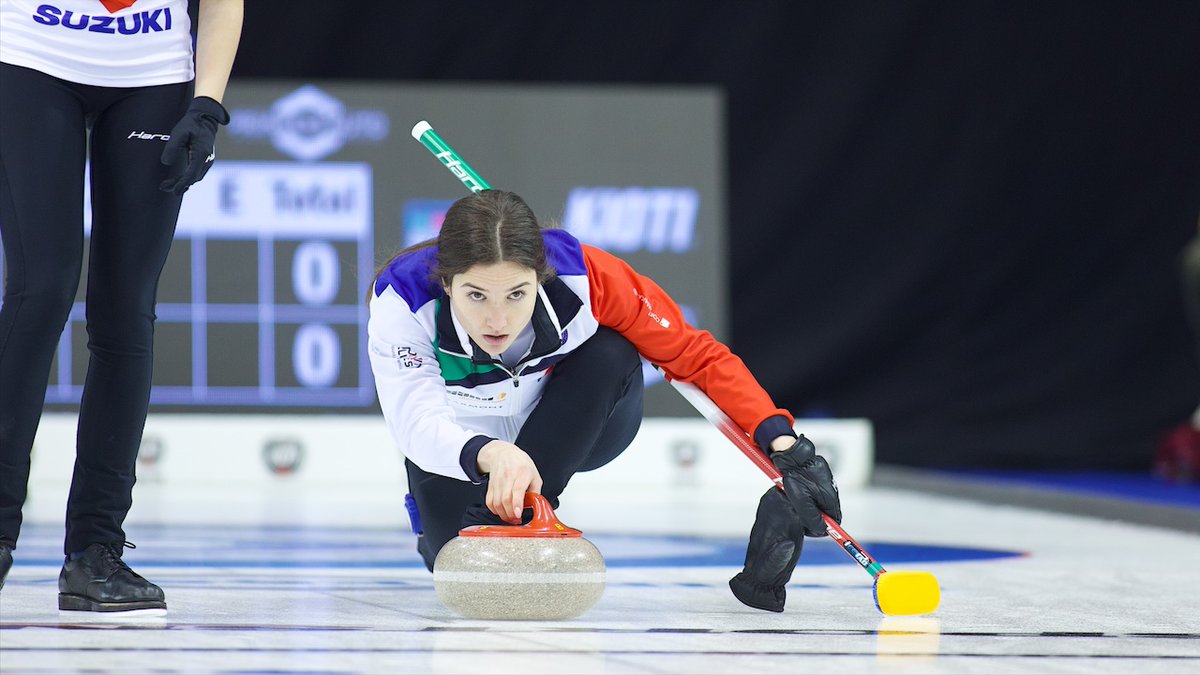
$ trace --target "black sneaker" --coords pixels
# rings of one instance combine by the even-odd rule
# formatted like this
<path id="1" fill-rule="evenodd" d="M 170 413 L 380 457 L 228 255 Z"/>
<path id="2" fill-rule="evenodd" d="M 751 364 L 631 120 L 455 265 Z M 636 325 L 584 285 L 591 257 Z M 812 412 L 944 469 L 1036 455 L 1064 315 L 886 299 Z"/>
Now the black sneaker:
<path id="1" fill-rule="evenodd" d="M 78 559 L 66 561 L 59 576 L 59 610 L 67 610 L 109 612 L 149 609 L 166 609 L 165 597 L 161 588 L 132 571 L 121 558 L 122 544 L 109 545 L 97 543 L 90 545 Z"/>
<path id="2" fill-rule="evenodd" d="M 3 588 L 5 580 L 13 564 L 12 550 L 11 546 L 6 542 L 0 542 L 0 588 Z"/>

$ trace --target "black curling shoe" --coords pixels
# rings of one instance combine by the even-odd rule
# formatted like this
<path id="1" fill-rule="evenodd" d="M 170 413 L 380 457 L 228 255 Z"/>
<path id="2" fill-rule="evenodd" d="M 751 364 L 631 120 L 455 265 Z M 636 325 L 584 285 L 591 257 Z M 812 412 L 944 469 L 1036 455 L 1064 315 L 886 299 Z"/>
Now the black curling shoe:
<path id="1" fill-rule="evenodd" d="M 166 609 L 165 597 L 161 588 L 132 571 L 121 558 L 122 545 L 91 544 L 80 558 L 65 562 L 59 577 L 59 610 L 110 612 L 151 609 Z"/>
<path id="2" fill-rule="evenodd" d="M 4 542 L 0 542 L 0 589 L 2 589 L 7 576 L 13 564 L 12 550 L 10 545 Z"/>

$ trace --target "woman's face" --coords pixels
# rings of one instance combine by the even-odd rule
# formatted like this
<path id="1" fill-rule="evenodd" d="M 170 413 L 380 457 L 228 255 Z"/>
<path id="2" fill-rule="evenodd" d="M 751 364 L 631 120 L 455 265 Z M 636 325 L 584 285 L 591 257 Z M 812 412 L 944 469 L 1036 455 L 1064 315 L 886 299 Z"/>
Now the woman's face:
<path id="1" fill-rule="evenodd" d="M 454 314 L 477 345 L 490 355 L 497 356 L 507 349 L 519 334 L 530 322 L 535 306 L 537 290 L 537 275 L 535 270 L 512 262 L 474 265 L 465 272 L 455 275 L 446 289 Z"/>

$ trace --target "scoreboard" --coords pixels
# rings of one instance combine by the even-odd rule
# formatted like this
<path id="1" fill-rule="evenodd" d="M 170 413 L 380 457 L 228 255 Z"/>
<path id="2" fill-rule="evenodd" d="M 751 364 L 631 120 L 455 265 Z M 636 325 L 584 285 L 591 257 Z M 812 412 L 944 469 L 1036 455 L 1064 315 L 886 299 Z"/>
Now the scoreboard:
<path id="1" fill-rule="evenodd" d="M 491 185 L 520 193 L 542 220 L 554 221 L 583 240 L 620 256 L 663 286 L 684 307 L 688 320 L 724 339 L 725 271 L 724 101 L 716 90 L 700 87 L 525 86 L 259 81 L 230 83 L 225 102 L 233 119 L 217 136 L 217 160 L 204 178 L 187 192 L 158 294 L 152 410 L 163 412 L 375 412 L 378 405 L 366 351 L 367 295 L 376 266 L 407 245 L 436 235 L 446 208 L 467 190 L 408 135 L 414 123 L 426 119 Z M 47 410 L 71 411 L 78 405 L 87 366 L 83 281 L 52 365 Z M 657 384 L 648 365 L 647 415 L 691 415 L 690 407 L 666 387 Z"/>
<path id="2" fill-rule="evenodd" d="M 174 278 L 159 299 L 158 315 L 175 339 L 157 340 L 155 402 L 176 404 L 359 407 L 370 405 L 375 397 L 369 366 L 360 346 L 365 343 L 367 313 L 363 272 L 372 268 L 374 253 L 371 167 L 364 163 L 328 163 L 312 166 L 288 163 L 232 160 L 215 163 L 206 178 L 188 191 L 189 207 L 180 219 L 175 244 Z"/>

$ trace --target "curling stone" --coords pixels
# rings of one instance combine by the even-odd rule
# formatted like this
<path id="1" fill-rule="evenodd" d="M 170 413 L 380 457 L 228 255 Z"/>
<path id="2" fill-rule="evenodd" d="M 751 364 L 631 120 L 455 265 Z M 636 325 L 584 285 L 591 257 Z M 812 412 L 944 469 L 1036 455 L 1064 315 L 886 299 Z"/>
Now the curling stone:
<path id="1" fill-rule="evenodd" d="M 546 499 L 539 494 L 526 493 L 524 507 L 533 509 L 533 518 L 528 524 L 517 526 L 482 525 L 465 528 L 441 549 L 435 561 L 433 575 L 436 594 L 447 607 L 466 618 L 496 620 L 553 620 L 574 618 L 598 602 L 605 585 L 605 562 L 598 549 L 577 530 L 566 526 L 558 520 Z"/>

